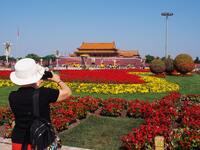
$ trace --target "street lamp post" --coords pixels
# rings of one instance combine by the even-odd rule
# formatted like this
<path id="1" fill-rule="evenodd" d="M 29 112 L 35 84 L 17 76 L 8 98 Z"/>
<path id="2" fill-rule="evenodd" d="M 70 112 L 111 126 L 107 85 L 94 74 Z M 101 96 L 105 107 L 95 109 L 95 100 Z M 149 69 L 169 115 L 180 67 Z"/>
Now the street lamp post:
<path id="1" fill-rule="evenodd" d="M 56 50 L 55 54 L 56 60 L 56 66 L 57 70 L 59 66 L 58 60 L 60 56 L 60 54 L 59 50 Z"/>
<path id="2" fill-rule="evenodd" d="M 169 16 L 173 16 L 173 13 L 169 12 L 164 12 L 160 14 L 162 15 L 160 16 L 165 16 L 166 18 L 166 23 L 165 36 L 165 58 L 167 58 L 168 52 L 167 53 L 168 43 L 168 18 Z"/>
<path id="3" fill-rule="evenodd" d="M 10 64 L 9 63 L 8 61 L 9 55 L 10 57 L 12 43 L 11 43 L 8 41 L 4 43 L 4 47 L 6 59 L 6 65 Z"/>

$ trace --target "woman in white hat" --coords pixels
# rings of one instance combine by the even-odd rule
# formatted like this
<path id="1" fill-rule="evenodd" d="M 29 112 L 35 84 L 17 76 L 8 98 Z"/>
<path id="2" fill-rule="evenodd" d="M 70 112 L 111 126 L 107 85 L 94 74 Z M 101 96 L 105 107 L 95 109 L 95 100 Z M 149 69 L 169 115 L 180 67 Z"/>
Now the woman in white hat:
<path id="1" fill-rule="evenodd" d="M 33 103 L 32 105 L 33 99 L 33 94 L 36 88 L 37 89 L 39 90 L 39 103 L 40 117 L 44 118 L 50 122 L 51 122 L 50 117 L 50 109 L 49 104 L 58 101 L 63 100 L 70 96 L 71 95 L 71 91 L 69 87 L 63 82 L 57 74 L 52 73 L 52 77 L 47 79 L 55 82 L 61 87 L 60 90 L 53 89 L 49 88 L 40 87 L 42 81 L 42 77 L 44 77 L 45 71 L 45 69 L 41 66 L 37 64 L 36 63 L 33 59 L 27 58 L 25 58 L 18 61 L 15 66 L 15 71 L 10 74 L 10 77 L 11 81 L 17 85 L 20 85 L 20 88 L 16 91 L 12 91 L 9 96 L 9 102 L 11 109 L 14 114 L 15 120 L 15 125 L 12 134 L 12 150 L 21 150 L 22 146 L 22 144 L 26 139 L 26 141 L 29 145 L 28 146 L 28 150 L 31 150 L 30 140 L 24 138 L 26 137 L 27 125 L 31 122 L 33 117 L 30 117 L 31 114 L 33 114 Z"/>

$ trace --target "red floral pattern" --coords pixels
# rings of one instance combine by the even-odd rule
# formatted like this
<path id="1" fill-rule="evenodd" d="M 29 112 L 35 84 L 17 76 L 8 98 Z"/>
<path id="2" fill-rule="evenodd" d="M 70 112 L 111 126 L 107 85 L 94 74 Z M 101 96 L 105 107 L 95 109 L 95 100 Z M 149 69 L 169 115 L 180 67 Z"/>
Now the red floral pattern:
<path id="1" fill-rule="evenodd" d="M 103 83 L 130 83 L 141 84 L 145 82 L 137 75 L 128 74 L 128 72 L 133 71 L 131 72 L 138 71 L 140 70 L 136 69 L 138 70 L 130 70 L 132 69 L 127 70 L 123 69 L 125 70 L 120 69 L 118 70 L 111 70 L 106 69 L 102 70 L 61 70 L 59 71 L 61 78 L 62 79 L 68 82 L 84 82 Z M 147 72 L 149 70 L 141 70 L 139 71 Z"/>
<path id="2" fill-rule="evenodd" d="M 9 79 L 10 73 L 13 71 L 9 70 L 0 70 L 0 79 Z"/>
<path id="3" fill-rule="evenodd" d="M 122 115 L 123 109 L 124 111 L 127 106 L 127 101 L 123 99 L 117 98 L 110 98 L 107 100 L 103 101 L 102 105 L 103 105 L 101 112 L 101 115 L 108 116 L 113 116 L 117 117 Z"/>
<path id="4" fill-rule="evenodd" d="M 192 149 L 196 148 L 200 146 L 200 136 L 199 132 L 200 126 L 200 116 L 199 118 L 200 109 L 199 104 L 194 103 L 191 101 L 180 101 L 181 94 L 177 93 L 171 93 L 171 94 L 158 101 L 154 102 L 143 112 L 140 106 L 142 105 L 136 105 L 136 108 L 140 108 L 138 112 L 132 109 L 133 105 L 131 101 L 128 110 L 131 112 L 132 116 L 136 116 L 138 113 L 143 115 L 145 119 L 145 123 L 138 128 L 133 128 L 131 132 L 126 135 L 122 137 L 123 146 L 129 149 L 154 149 L 154 137 L 160 135 L 165 137 L 165 145 L 166 149 Z M 144 105 L 144 108 L 147 108 L 146 105 Z"/>

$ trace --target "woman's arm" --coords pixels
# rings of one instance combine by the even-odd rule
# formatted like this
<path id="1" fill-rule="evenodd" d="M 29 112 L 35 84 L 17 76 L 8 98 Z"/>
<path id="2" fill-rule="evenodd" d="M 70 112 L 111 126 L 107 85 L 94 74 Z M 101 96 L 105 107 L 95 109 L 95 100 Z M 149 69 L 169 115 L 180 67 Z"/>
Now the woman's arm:
<path id="1" fill-rule="evenodd" d="M 59 95 L 57 99 L 57 101 L 60 101 L 65 99 L 71 95 L 72 93 L 70 88 L 61 80 L 59 75 L 53 73 L 52 72 L 53 76 L 54 77 L 50 78 L 47 79 L 55 82 L 62 88 L 60 89 L 59 90 Z"/>

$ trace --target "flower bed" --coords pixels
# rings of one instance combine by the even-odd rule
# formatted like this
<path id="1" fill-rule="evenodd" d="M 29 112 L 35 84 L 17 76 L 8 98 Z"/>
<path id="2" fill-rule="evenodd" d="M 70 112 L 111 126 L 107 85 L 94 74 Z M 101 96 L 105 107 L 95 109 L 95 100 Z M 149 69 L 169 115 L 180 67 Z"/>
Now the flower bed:
<path id="1" fill-rule="evenodd" d="M 177 84 L 169 82 L 164 79 L 162 79 L 154 77 L 147 76 L 143 76 L 142 79 L 147 83 L 141 84 L 103 84 L 91 83 L 66 83 L 73 91 L 87 93 L 96 93 L 113 94 L 132 93 L 147 93 L 152 92 L 157 93 L 164 92 L 177 91 L 179 90 L 179 86 Z M 0 80 L 0 87 L 14 86 L 14 84 L 9 80 Z M 49 87 L 53 88 L 58 89 L 59 87 L 56 83 L 52 82 L 45 82 L 44 85 L 45 87 Z"/>
<path id="2" fill-rule="evenodd" d="M 78 119 L 82 119 L 86 117 L 87 116 L 87 112 L 93 112 L 98 109 L 101 101 L 101 99 L 95 99 L 91 97 L 87 96 L 87 97 L 80 98 L 82 97 L 71 97 L 63 101 L 60 101 L 52 104 L 51 107 L 51 117 L 52 122 L 55 126 L 58 131 L 61 131 L 68 128 L 69 125 L 77 121 L 75 120 Z"/>
<path id="3" fill-rule="evenodd" d="M 127 72 L 130 71 L 132 70 L 126 70 L 125 69 L 121 70 L 122 69 L 116 70 L 111 70 L 105 69 L 103 70 L 60 70 L 59 73 L 62 79 L 67 82 L 84 82 L 89 83 L 87 82 L 98 83 L 114 83 L 114 84 L 119 83 L 123 83 L 130 84 L 132 83 L 137 84 L 141 84 L 145 82 L 137 75 L 132 75 Z M 143 72 L 149 70 L 141 70 Z M 139 71 L 140 70 L 134 70 L 137 71 Z M 131 71 L 135 71 L 133 70 Z"/>
<path id="4" fill-rule="evenodd" d="M 3 124 L 8 122 L 9 119 L 5 117 L 9 116 L 8 115 L 7 112 L 9 112 L 8 108 L 6 107 L 0 107 L 0 125 L 4 125 Z"/>
<path id="5" fill-rule="evenodd" d="M 151 112 L 151 110 L 150 103 L 142 101 L 136 99 L 136 100 L 129 101 L 128 106 L 127 112 L 127 116 L 134 118 L 145 118 L 145 115 L 147 115 L 146 111 L 147 113 L 147 111 Z"/>
<path id="6" fill-rule="evenodd" d="M 90 96 L 85 96 L 87 97 L 82 97 L 81 99 L 81 96 L 78 100 L 78 102 L 84 104 L 86 111 L 93 113 L 94 112 L 99 108 L 99 104 L 100 106 L 102 102 L 102 99 L 98 98 L 94 98 Z"/>
<path id="7" fill-rule="evenodd" d="M 68 85 L 73 91 L 87 93 L 96 93 L 113 94 L 132 93 L 150 93 L 148 92 L 159 93 L 163 92 L 178 91 L 179 89 L 179 85 L 175 84 L 176 83 L 169 82 L 164 79 L 162 79 L 150 76 L 143 76 L 142 79 L 147 83 L 139 84 L 109 84 L 85 83 L 67 83 Z M 48 82 L 43 85 L 46 87 L 50 87 L 55 88 L 59 87 L 54 83 L 50 82 Z"/>
<path id="8" fill-rule="evenodd" d="M 184 95 L 181 97 L 181 101 L 191 101 L 195 103 L 200 103 L 200 94 L 192 95 L 193 94 L 189 95 Z"/>
<path id="9" fill-rule="evenodd" d="M 103 101 L 102 105 L 101 115 L 106 116 L 112 116 L 117 117 L 122 115 L 123 109 L 124 111 L 127 107 L 128 102 L 126 100 L 118 98 L 110 98 L 107 100 Z"/>
<path id="10" fill-rule="evenodd" d="M 0 79 L 9 79 L 10 73 L 13 71 L 9 70 L 0 70 Z"/>
<path id="11" fill-rule="evenodd" d="M 63 101 L 57 102 L 51 105 L 51 116 L 52 122 L 55 126 L 58 131 L 61 131 L 68 128 L 69 125 L 75 122 L 78 119 L 86 118 L 87 112 L 93 112 L 102 106 L 101 115 L 114 116 L 120 116 L 122 112 L 127 110 L 127 116 L 136 118 L 141 117 L 145 119 L 145 123 L 138 128 L 134 128 L 126 135 L 121 138 L 122 142 L 122 146 L 128 149 L 154 149 L 154 138 L 159 135 L 164 136 L 165 140 L 165 149 L 197 149 L 200 145 L 200 116 L 199 118 L 200 110 L 200 105 L 193 97 L 192 101 L 183 99 L 179 93 L 172 93 L 163 98 L 152 103 L 145 103 L 138 100 L 131 101 L 129 102 L 125 100 L 117 98 L 113 99 L 108 99 L 104 101 L 90 97 L 72 97 Z M 0 108 L 0 124 L 4 124 L 6 127 L 4 136 L 9 137 L 12 129 L 12 123 L 14 119 L 11 111 L 7 108 Z M 193 95 L 194 98 L 198 96 Z M 188 96 L 192 98 L 192 95 Z"/>
<path id="12" fill-rule="evenodd" d="M 77 92 L 90 93 L 116 94 L 129 93 L 147 93 L 151 92 L 156 93 L 164 92 L 177 91 L 179 90 L 179 85 L 169 82 L 164 79 L 156 78 L 157 77 L 147 76 L 150 74 L 148 70 L 138 70 L 128 69 L 126 70 L 61 70 L 60 73 L 61 77 L 65 80 L 72 81 L 67 83 L 72 90 Z M 0 87 L 5 86 L 12 86 L 15 84 L 13 84 L 8 80 L 0 80 Z M 59 88 L 56 84 L 51 82 L 52 83 L 48 82 L 44 84 L 47 87 Z M 94 82 L 92 83 L 84 83 L 83 81 L 88 82 Z M 79 81 L 79 82 L 73 82 L 75 81 Z M 79 83 L 81 80 L 83 82 Z M 115 83 L 116 84 L 111 84 L 111 83 Z"/>
<path id="13" fill-rule="evenodd" d="M 165 149 L 194 149 L 200 147 L 200 121 L 199 112 L 200 114 L 199 104 L 194 103 L 191 101 L 180 101 L 180 94 L 176 93 L 172 93 L 161 100 L 152 103 L 150 107 L 146 112 L 144 110 L 144 116 L 146 123 L 142 125 L 138 128 L 133 128 L 131 132 L 126 135 L 122 137 L 123 146 L 129 149 L 154 149 L 154 137 L 160 135 L 165 137 Z"/>
<path id="14" fill-rule="evenodd" d="M 50 110 L 51 114 L 51 120 L 57 130 L 58 131 L 62 131 L 68 128 L 70 124 L 74 123 L 78 119 L 82 119 L 86 117 L 87 116 L 87 112 L 93 112 L 98 109 L 100 104 L 102 100 L 101 99 L 97 99 L 87 96 L 87 97 L 80 98 L 82 97 L 71 97 L 63 101 L 59 101 L 55 103 L 51 104 Z M 12 128 L 12 122 L 14 121 L 14 117 L 11 111 L 8 107 L 4 107 L 0 108 L 0 125 L 5 124 L 5 125 L 7 128 L 7 129 L 4 136 L 6 137 L 10 137 Z"/>
<path id="15" fill-rule="evenodd" d="M 3 87 L 7 87 L 14 86 L 14 84 L 9 80 L 2 79 L 4 80 L 0 80 L 0 88 Z"/>

